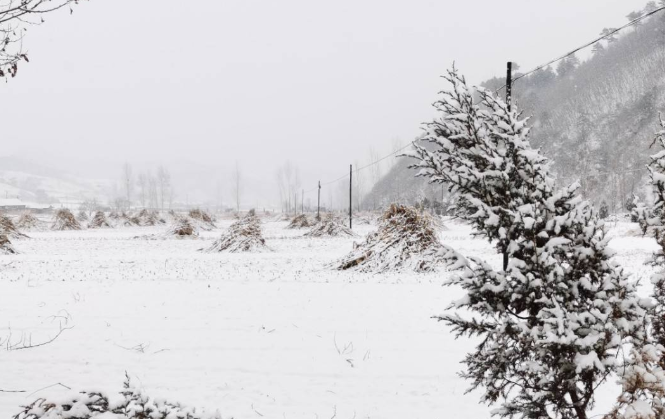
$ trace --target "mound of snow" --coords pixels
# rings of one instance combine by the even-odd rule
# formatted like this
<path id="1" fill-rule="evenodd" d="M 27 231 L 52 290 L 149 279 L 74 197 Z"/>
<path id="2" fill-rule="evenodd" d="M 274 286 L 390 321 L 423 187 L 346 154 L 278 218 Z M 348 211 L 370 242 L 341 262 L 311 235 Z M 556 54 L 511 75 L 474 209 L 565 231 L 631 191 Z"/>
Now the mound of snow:
<path id="1" fill-rule="evenodd" d="M 226 232 L 208 248 L 202 250 L 206 252 L 247 252 L 269 250 L 265 243 L 262 233 L 260 221 L 255 215 L 250 214 L 231 224 Z"/>
<path id="2" fill-rule="evenodd" d="M 426 272 L 435 270 L 437 266 L 448 263 L 455 252 L 439 242 L 432 223 L 430 217 L 425 214 L 420 214 L 414 208 L 392 204 L 380 219 L 378 230 L 368 235 L 364 242 L 356 246 L 352 252 L 340 260 L 336 265 L 339 270 L 351 269 L 363 272 L 370 272 L 374 273 L 404 271 Z"/>

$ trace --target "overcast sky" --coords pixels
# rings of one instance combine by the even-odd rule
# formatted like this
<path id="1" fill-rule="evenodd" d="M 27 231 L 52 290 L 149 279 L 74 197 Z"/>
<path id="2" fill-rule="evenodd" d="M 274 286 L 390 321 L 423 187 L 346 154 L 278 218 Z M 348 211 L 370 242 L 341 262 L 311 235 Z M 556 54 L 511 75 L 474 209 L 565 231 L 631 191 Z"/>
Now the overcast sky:
<path id="1" fill-rule="evenodd" d="M 372 144 L 386 154 L 397 141 L 405 143 L 419 133 L 420 123 L 432 117 L 431 104 L 444 86 L 439 77 L 454 61 L 473 84 L 505 72 L 505 61 L 517 61 L 526 70 L 595 37 L 603 28 L 624 25 L 626 13 L 643 7 L 646 0 L 560 0 L 554 1 L 512 0 L 440 1 L 416 0 L 403 1 L 223 0 L 92 0 L 82 2 L 70 17 L 68 12 L 47 16 L 45 25 L 29 29 L 24 44 L 31 62 L 20 67 L 18 77 L 0 85 L 3 100 L 2 149 L 5 154 L 31 156 L 88 176 L 103 177 L 117 175 L 124 160 L 136 165 L 180 162 L 211 167 L 227 177 L 236 159 L 248 177 L 273 181 L 275 168 L 288 158 L 300 167 L 305 185 L 340 176 L 352 162 L 365 160 Z"/>

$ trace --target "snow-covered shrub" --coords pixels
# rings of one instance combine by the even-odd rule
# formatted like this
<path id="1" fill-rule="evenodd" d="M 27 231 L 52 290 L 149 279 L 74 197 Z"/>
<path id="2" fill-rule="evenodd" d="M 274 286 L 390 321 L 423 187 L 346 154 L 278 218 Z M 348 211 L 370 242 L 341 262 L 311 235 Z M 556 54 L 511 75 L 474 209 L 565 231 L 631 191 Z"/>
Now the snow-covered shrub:
<path id="1" fill-rule="evenodd" d="M 51 227 L 52 230 L 80 230 L 81 226 L 72 213 L 68 208 L 62 208 L 57 210 L 55 214 L 53 223 Z"/>
<path id="2" fill-rule="evenodd" d="M 88 228 L 94 229 L 99 228 L 112 228 L 112 226 L 108 221 L 103 211 L 96 211 L 92 219 L 88 224 Z"/>
<path id="3" fill-rule="evenodd" d="M 365 241 L 356 246 L 352 252 L 340 260 L 336 265 L 339 270 L 351 269 L 365 272 L 380 273 L 384 272 L 409 271 L 423 272 L 434 271 L 438 266 L 447 263 L 451 260 L 450 249 L 442 245 L 438 239 L 429 216 L 421 214 L 414 208 L 401 205 L 392 204 L 383 215 L 379 223 L 378 230 L 368 235 Z"/>
<path id="4" fill-rule="evenodd" d="M 0 234 L 0 254 L 7 255 L 14 254 L 18 254 L 18 253 L 13 246 L 6 234 Z"/>
<path id="5" fill-rule="evenodd" d="M 612 261 L 604 226 L 594 209 L 576 194 L 577 183 L 556 192 L 547 159 L 529 145 L 527 121 L 491 92 L 477 88 L 478 104 L 462 76 L 453 68 L 445 77 L 452 87 L 435 105 L 441 116 L 427 125 L 425 139 L 433 145 L 429 149 L 416 145 L 415 157 L 419 175 L 448 185 L 450 192 L 457 194 L 456 213 L 473 226 L 475 235 L 495 242 L 498 253 L 503 255 L 503 270 L 498 270 L 479 258 L 459 259 L 465 269 L 447 283 L 465 289 L 466 295 L 451 306 L 473 314 L 466 318 L 459 312 L 447 313 L 436 317 L 452 327 L 456 336 L 477 336 L 480 343 L 463 361 L 466 367 L 461 376 L 471 381 L 471 389 L 483 389 L 482 402 L 502 405 L 492 413 L 500 417 L 545 418 L 586 418 L 594 402 L 596 388 L 611 376 L 623 374 L 622 355 L 632 342 L 638 350 L 645 337 L 646 304 L 637 297 L 634 285 Z"/>
<path id="6" fill-rule="evenodd" d="M 203 251 L 212 253 L 217 252 L 247 252 L 269 250 L 265 243 L 265 239 L 263 238 L 260 220 L 255 215 L 249 214 L 230 225 L 226 232 L 207 249 L 200 249 Z"/>
<path id="7" fill-rule="evenodd" d="M 127 376 L 123 386 L 123 391 L 116 396 L 110 397 L 104 393 L 91 391 L 76 393 L 64 398 L 52 399 L 40 398 L 28 405 L 23 407 L 22 411 L 14 416 L 13 419 L 134 419 L 221 419 L 219 412 L 210 413 L 194 408 L 186 407 L 180 404 L 149 397 L 133 386 Z"/>
<path id="8" fill-rule="evenodd" d="M 321 221 L 314 225 L 309 231 L 303 235 L 307 237 L 355 237 L 356 235 L 352 230 L 347 227 L 333 214 L 328 214 L 323 216 Z"/>
<path id="9" fill-rule="evenodd" d="M 199 234 L 198 231 L 189 218 L 185 217 L 177 217 L 174 221 L 172 225 L 165 234 L 166 236 L 170 237 L 174 236 L 178 238 L 193 238 L 198 237 Z"/>
<path id="10" fill-rule="evenodd" d="M 24 211 L 19 217 L 16 224 L 17 228 L 26 230 L 30 230 L 37 229 L 41 227 L 41 223 L 39 219 L 33 215 L 30 211 Z"/>
<path id="11" fill-rule="evenodd" d="M 286 228 L 291 229 L 309 228 L 310 227 L 315 224 L 315 223 L 310 220 L 305 214 L 301 214 L 294 217 Z"/>
<path id="12" fill-rule="evenodd" d="M 3 214 L 0 214 L 0 234 L 4 235 L 11 239 L 17 239 L 28 238 L 28 236 L 18 230 L 18 229 L 11 219 L 7 216 Z"/>
<path id="13" fill-rule="evenodd" d="M 607 203 L 608 202 L 603 201 L 599 209 L 598 215 L 600 219 L 607 219 L 609 215 L 609 207 Z"/>

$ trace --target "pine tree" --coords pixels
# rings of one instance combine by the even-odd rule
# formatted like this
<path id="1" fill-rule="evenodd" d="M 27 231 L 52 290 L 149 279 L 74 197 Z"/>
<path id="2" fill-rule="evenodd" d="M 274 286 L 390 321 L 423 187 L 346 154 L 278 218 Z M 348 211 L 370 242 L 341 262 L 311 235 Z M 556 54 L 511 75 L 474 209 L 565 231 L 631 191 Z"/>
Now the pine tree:
<path id="1" fill-rule="evenodd" d="M 437 317 L 452 327 L 457 336 L 479 336 L 480 344 L 463 361 L 466 367 L 461 376 L 471 381 L 471 390 L 483 389 L 482 401 L 490 404 L 501 403 L 492 413 L 498 417 L 585 419 L 594 402 L 594 390 L 613 373 L 620 372 L 616 360 L 630 339 L 644 340 L 644 308 L 636 296 L 634 284 L 611 262 L 603 223 L 590 205 L 577 196 L 578 183 L 555 192 L 548 160 L 529 145 L 527 121 L 490 92 L 478 88 L 479 104 L 463 78 L 453 67 L 445 78 L 452 86 L 435 105 L 441 117 L 426 125 L 426 139 L 433 147 L 416 147 L 418 175 L 428 177 L 430 181 L 448 184 L 450 191 L 458 194 L 457 213 L 474 228 L 474 234 L 495 242 L 497 251 L 504 254 L 504 270 L 497 270 L 478 258 L 463 259 L 463 272 L 447 283 L 465 289 L 466 295 L 451 307 L 473 312 L 471 319 L 454 312 Z"/>

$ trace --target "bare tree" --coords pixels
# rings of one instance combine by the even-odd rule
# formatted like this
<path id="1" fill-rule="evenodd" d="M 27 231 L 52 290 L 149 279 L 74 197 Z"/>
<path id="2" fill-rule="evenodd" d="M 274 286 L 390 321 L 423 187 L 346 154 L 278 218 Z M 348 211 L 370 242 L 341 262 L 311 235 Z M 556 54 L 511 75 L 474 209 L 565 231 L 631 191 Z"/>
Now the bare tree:
<path id="1" fill-rule="evenodd" d="M 153 209 L 157 209 L 159 205 L 158 192 L 158 183 L 156 178 L 152 174 L 148 174 L 147 182 L 148 184 L 148 197 L 149 207 Z"/>
<path id="2" fill-rule="evenodd" d="M 238 213 L 240 211 L 240 207 L 241 185 L 241 174 L 239 166 L 237 160 L 235 164 L 235 169 L 232 175 L 233 181 L 233 190 L 236 202 L 236 207 Z"/>
<path id="3" fill-rule="evenodd" d="M 122 171 L 122 180 L 125 194 L 126 204 L 128 208 L 131 207 L 131 197 L 133 190 L 133 177 L 132 166 L 128 163 L 124 163 Z"/>
<path id="4" fill-rule="evenodd" d="M 157 184 L 159 193 L 160 205 L 161 210 L 164 210 L 165 206 L 165 202 L 171 189 L 171 179 L 169 171 L 164 166 L 160 165 L 157 172 Z"/>
<path id="5" fill-rule="evenodd" d="M 16 76 L 19 62 L 23 61 L 28 62 L 28 57 L 23 50 L 23 39 L 28 26 L 43 23 L 45 14 L 67 7 L 71 10 L 71 5 L 78 2 L 78 0 L 5 0 L 0 2 L 0 42 L 3 46 L 0 50 L 0 77 Z"/>
<path id="6" fill-rule="evenodd" d="M 137 183 L 139 187 L 139 199 L 143 208 L 145 209 L 148 192 L 148 178 L 146 174 L 144 173 L 140 173 L 137 179 Z"/>

